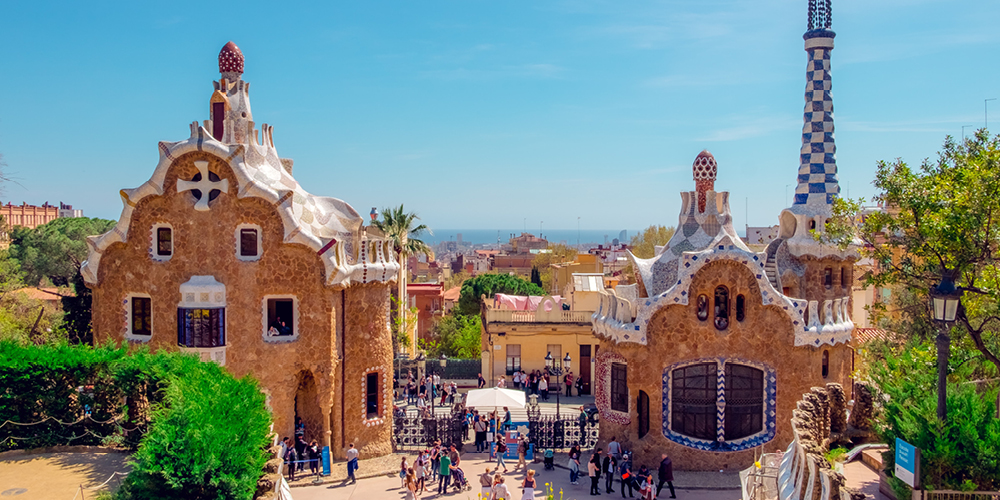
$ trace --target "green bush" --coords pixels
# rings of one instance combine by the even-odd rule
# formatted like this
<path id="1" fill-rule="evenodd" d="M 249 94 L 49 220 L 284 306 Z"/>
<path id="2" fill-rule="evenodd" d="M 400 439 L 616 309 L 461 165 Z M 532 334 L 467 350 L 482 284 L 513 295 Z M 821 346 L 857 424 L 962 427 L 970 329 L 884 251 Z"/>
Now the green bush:
<path id="1" fill-rule="evenodd" d="M 546 295 L 545 291 L 537 285 L 520 277 L 506 274 L 483 274 L 465 281 L 462 285 L 459 300 L 455 313 L 462 315 L 480 315 L 480 303 L 482 294 L 491 299 L 497 293 L 516 295 L 528 295 L 541 296 Z"/>
<path id="2" fill-rule="evenodd" d="M 128 354 L 127 349 L 108 344 L 96 347 L 63 344 L 39 346 L 0 340 L 0 422 L 35 423 L 51 417 L 73 425 L 64 425 L 51 420 L 30 427 L 8 424 L 0 427 L 0 450 L 71 444 L 115 444 L 136 451 L 132 458 L 133 469 L 116 496 L 121 499 L 190 498 L 195 499 L 252 498 L 267 457 L 270 415 L 257 382 L 248 376 L 237 380 L 216 364 L 175 352 L 150 353 L 145 347 Z M 82 418 L 89 409 L 91 418 Z"/>
<path id="3" fill-rule="evenodd" d="M 902 349 L 883 352 L 871 366 L 871 376 L 882 395 L 883 406 L 876 420 L 876 429 L 891 449 L 886 455 L 886 471 L 894 470 L 895 441 L 897 437 L 921 449 L 921 483 L 929 488 L 959 490 L 972 488 L 984 491 L 1000 490 L 1000 421 L 995 417 L 997 389 L 980 387 L 975 384 L 961 382 L 969 379 L 967 371 L 977 369 L 969 359 L 962 363 L 960 351 L 952 360 L 947 395 L 948 419 L 944 422 L 937 420 L 936 351 L 932 345 L 915 343 Z"/>

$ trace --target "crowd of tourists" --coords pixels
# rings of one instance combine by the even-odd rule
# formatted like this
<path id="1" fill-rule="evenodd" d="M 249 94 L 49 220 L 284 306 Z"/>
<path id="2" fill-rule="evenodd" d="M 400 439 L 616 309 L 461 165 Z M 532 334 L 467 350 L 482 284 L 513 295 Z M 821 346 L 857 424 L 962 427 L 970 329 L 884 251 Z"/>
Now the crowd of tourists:
<path id="1" fill-rule="evenodd" d="M 405 381 L 395 381 L 394 394 L 394 400 L 406 399 L 405 406 L 415 406 L 420 416 L 425 418 L 431 416 L 431 409 L 434 405 L 439 407 L 454 404 L 459 394 L 457 382 L 442 382 L 440 374 L 435 373 L 417 378 L 411 371 L 408 371 Z M 394 413 L 406 412 L 403 408 L 394 405 Z"/>

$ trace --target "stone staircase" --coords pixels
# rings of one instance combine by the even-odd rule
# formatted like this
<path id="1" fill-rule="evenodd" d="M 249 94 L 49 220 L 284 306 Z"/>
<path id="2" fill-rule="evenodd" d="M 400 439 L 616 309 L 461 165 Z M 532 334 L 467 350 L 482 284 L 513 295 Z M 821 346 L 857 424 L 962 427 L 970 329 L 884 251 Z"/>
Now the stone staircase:
<path id="1" fill-rule="evenodd" d="M 782 291 L 780 280 L 776 263 L 776 253 L 778 248 L 783 240 L 779 238 L 777 238 L 770 243 L 765 249 L 767 256 L 764 268 L 767 276 L 771 284 L 778 292 Z"/>

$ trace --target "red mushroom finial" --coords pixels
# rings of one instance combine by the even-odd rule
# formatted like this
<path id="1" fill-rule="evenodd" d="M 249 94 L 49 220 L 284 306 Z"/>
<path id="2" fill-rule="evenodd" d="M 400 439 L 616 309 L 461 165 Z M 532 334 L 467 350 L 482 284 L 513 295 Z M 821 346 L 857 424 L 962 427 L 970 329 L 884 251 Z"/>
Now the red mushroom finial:
<path id="1" fill-rule="evenodd" d="M 219 54 L 219 69 L 220 73 L 233 73 L 242 74 L 244 69 L 244 57 L 238 46 L 230 40 L 222 49 Z"/>
<path id="2" fill-rule="evenodd" d="M 696 188 L 698 200 L 698 209 L 702 214 L 705 210 L 706 200 L 706 195 L 707 191 L 714 190 L 714 184 L 717 174 L 717 163 L 713 155 L 704 149 L 696 158 L 693 164 L 693 176 L 696 183 Z"/>

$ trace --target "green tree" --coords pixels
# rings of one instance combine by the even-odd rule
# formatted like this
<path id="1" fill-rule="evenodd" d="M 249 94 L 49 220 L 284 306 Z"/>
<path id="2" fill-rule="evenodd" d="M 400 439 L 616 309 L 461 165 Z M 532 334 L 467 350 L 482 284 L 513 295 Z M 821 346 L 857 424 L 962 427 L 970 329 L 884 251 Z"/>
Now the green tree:
<path id="1" fill-rule="evenodd" d="M 482 327 L 480 315 L 465 315 L 449 314 L 439 319 L 432 328 L 436 341 L 434 345 L 436 349 L 427 354 L 433 358 L 444 354 L 450 357 L 468 359 L 479 358 L 481 351 L 481 341 Z"/>
<path id="2" fill-rule="evenodd" d="M 1000 245 L 1000 136 L 990 137 L 984 129 L 962 143 L 956 143 L 949 135 L 936 161 L 925 160 L 918 169 L 913 169 L 900 159 L 891 162 L 879 161 L 873 185 L 881 193 L 875 198 L 884 209 L 868 211 L 862 207 L 864 200 L 837 200 L 834 206 L 834 215 L 826 231 L 816 237 L 843 246 L 860 242 L 864 253 L 874 260 L 873 271 L 865 276 L 867 284 L 881 287 L 902 286 L 914 292 L 926 305 L 928 290 L 940 282 L 943 272 L 956 272 L 956 284 L 965 292 L 952 335 L 957 341 L 966 335 L 984 357 L 1000 371 L 1000 254 L 996 250 Z M 918 316 L 915 321 L 929 324 L 927 307 L 904 309 L 903 314 Z"/>
<path id="3" fill-rule="evenodd" d="M 630 241 L 629 246 L 630 251 L 637 257 L 644 258 L 651 258 L 655 256 L 655 246 L 666 246 L 675 231 L 674 227 L 670 227 L 659 225 L 651 225 L 640 233 L 633 236 Z"/>
<path id="4" fill-rule="evenodd" d="M 532 279 L 532 282 L 537 284 L 544 290 L 552 290 L 553 272 L 551 265 L 561 263 L 574 261 L 578 252 L 575 248 L 562 244 L 550 244 L 545 252 L 538 253 L 532 260 L 532 267 L 538 269 L 539 279 L 540 283 Z"/>
<path id="5" fill-rule="evenodd" d="M 406 285 L 407 279 L 407 259 L 410 255 L 423 254 L 429 259 L 434 259 L 434 252 L 425 242 L 417 238 L 423 233 L 434 234 L 425 224 L 417 224 L 419 218 L 414 212 L 406 212 L 403 203 L 395 208 L 384 208 L 381 214 L 381 219 L 373 221 L 373 226 L 382 231 L 391 242 L 400 266 L 399 275 L 397 279 L 397 297 L 399 298 L 395 315 L 406 316 L 405 305 L 407 301 Z"/>
<path id="6" fill-rule="evenodd" d="M 19 262 L 27 284 L 36 286 L 46 279 L 57 286 L 72 286 L 76 296 L 64 296 L 62 303 L 64 314 L 64 325 L 72 341 L 83 343 L 92 342 L 91 319 L 91 307 L 92 295 L 80 274 L 80 267 L 88 253 L 86 237 L 103 233 L 115 226 L 115 221 L 95 218 L 60 218 L 33 229 L 17 227 L 11 231 L 10 256 Z"/>
<path id="7" fill-rule="evenodd" d="M 520 277 L 504 274 L 484 274 L 468 280 L 463 283 L 458 304 L 455 313 L 462 315 L 480 315 L 481 296 L 484 295 L 490 299 L 497 293 L 516 295 L 545 295 L 545 291 L 536 285 Z"/>

